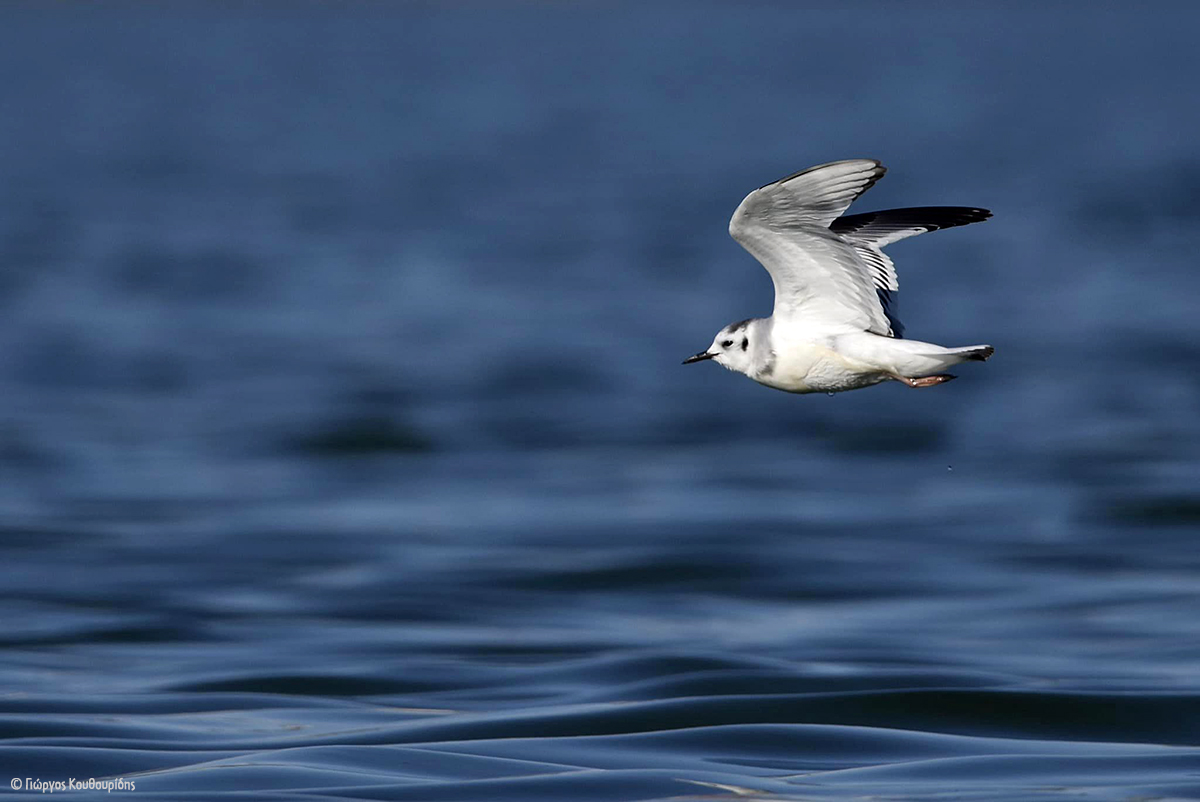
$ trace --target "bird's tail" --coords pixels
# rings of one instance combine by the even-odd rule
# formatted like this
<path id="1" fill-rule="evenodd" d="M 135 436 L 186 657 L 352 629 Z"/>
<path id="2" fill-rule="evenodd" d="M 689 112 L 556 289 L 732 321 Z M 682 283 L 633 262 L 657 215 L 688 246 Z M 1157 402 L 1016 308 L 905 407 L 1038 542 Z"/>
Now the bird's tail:
<path id="1" fill-rule="evenodd" d="M 995 350 L 993 346 L 989 345 L 974 345 L 947 349 L 951 355 L 956 356 L 955 363 L 965 361 L 985 361 L 992 356 Z"/>
<path id="2" fill-rule="evenodd" d="M 949 348 L 930 343 L 911 340 L 889 340 L 888 357 L 882 362 L 895 374 L 908 377 L 919 377 L 940 373 L 954 365 L 967 361 L 986 361 L 994 352 L 994 347 L 984 344 Z"/>

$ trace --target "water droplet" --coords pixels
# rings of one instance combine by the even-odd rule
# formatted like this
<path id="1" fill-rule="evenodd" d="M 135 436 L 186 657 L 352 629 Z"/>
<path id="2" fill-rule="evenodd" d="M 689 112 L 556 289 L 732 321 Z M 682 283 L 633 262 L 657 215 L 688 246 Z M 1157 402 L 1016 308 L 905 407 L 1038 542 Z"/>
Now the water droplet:
<path id="1" fill-rule="evenodd" d="M 828 392 L 825 394 L 829 397 L 832 397 L 836 394 L 833 392 Z"/>
<path id="2" fill-rule="evenodd" d="M 953 469 L 952 465 L 948 465 L 947 468 L 948 471 L 952 471 Z"/>

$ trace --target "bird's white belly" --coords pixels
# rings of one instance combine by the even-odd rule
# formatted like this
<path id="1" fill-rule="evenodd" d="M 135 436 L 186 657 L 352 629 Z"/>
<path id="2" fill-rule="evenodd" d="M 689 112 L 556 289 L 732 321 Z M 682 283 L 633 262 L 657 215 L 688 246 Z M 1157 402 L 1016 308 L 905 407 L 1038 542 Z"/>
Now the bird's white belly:
<path id="1" fill-rule="evenodd" d="M 875 366 L 847 357 L 825 344 L 808 342 L 800 344 L 793 344 L 777 353 L 771 369 L 753 377 L 757 381 L 767 386 L 793 393 L 836 392 L 856 389 L 873 385 L 888 379 L 888 375 Z"/>

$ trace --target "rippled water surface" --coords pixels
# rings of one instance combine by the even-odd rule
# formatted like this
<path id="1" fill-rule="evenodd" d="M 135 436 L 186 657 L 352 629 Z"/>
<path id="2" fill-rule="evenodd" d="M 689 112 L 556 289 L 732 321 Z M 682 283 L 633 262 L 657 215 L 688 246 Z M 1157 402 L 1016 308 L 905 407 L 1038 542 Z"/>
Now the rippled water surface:
<path id="1" fill-rule="evenodd" d="M 968 10 L 929 5 L 462 4 L 4 6 L 0 17 L 0 413 L 0 773 L 26 792 L 73 778 L 133 782 L 138 798 L 481 800 L 850 799 L 1200 799 L 1200 335 L 1200 165 L 1195 6 L 1021 6 Z M 893 168 L 856 209 L 955 203 L 992 208 L 994 221 L 895 245 L 908 336 L 954 345 L 991 341 L 998 355 L 947 386 L 918 391 L 891 385 L 833 397 L 778 394 L 711 365 L 679 366 L 727 322 L 770 311 L 771 282 L 724 230 L 745 191 L 810 164 L 862 155 Z"/>

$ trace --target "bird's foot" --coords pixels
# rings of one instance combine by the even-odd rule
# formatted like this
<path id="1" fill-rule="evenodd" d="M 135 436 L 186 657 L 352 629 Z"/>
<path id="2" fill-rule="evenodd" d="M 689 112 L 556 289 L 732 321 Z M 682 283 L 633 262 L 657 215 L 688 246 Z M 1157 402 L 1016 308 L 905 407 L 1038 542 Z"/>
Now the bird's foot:
<path id="1" fill-rule="evenodd" d="M 939 374 L 935 375 L 916 378 L 912 378 L 896 375 L 895 379 L 904 383 L 910 387 L 917 388 L 930 387 L 953 380 L 956 376 L 948 374 Z"/>

